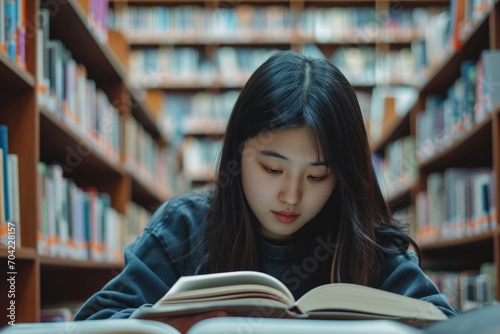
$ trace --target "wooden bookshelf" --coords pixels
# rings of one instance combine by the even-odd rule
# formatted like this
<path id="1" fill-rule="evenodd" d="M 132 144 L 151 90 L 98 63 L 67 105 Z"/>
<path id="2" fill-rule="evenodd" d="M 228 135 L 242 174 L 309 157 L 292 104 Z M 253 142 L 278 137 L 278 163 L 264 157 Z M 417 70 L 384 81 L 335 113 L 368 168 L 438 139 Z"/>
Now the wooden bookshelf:
<path id="1" fill-rule="evenodd" d="M 98 35 L 91 29 L 86 12 L 86 0 L 68 0 L 55 2 L 44 0 L 26 1 L 26 34 L 26 69 L 21 68 L 4 53 L 0 51 L 0 123 L 8 126 L 9 153 L 17 154 L 19 161 L 19 184 L 21 221 L 20 232 L 21 245 L 17 245 L 15 252 L 0 245 L 0 260 L 6 264 L 15 254 L 16 290 L 16 323 L 40 321 L 40 311 L 46 304 L 56 304 L 78 300 L 83 301 L 119 273 L 123 266 L 123 262 L 113 263 L 74 260 L 38 254 L 38 239 L 40 212 L 38 205 L 38 162 L 63 166 L 65 177 L 70 178 L 78 187 L 93 187 L 110 195 L 111 205 L 118 213 L 125 214 L 127 203 L 132 200 L 151 211 L 158 205 L 172 196 L 158 185 L 154 185 L 126 169 L 124 165 L 124 152 L 119 151 L 114 156 L 109 154 L 109 150 L 95 144 L 91 137 L 83 133 L 64 120 L 63 113 L 57 110 L 53 113 L 38 104 L 37 95 L 41 78 L 37 78 L 37 27 L 40 8 L 47 8 L 50 13 L 50 39 L 60 39 L 76 62 L 85 66 L 88 78 L 94 80 L 97 88 L 103 91 L 122 119 L 133 117 L 160 146 L 169 145 L 166 136 L 158 126 L 152 111 L 139 91 L 128 82 L 128 46 L 117 32 L 110 31 L 107 42 L 100 41 Z M 9 286 L 3 273 L 0 288 L 1 296 L 8 296 Z M 9 305 L 10 299 L 1 297 L 0 306 L 5 310 Z M 0 327 L 6 325 L 9 319 L 5 317 L 0 320 Z"/>
<path id="2" fill-rule="evenodd" d="M 5 53 L 0 53 L 0 87 L 19 88 L 30 88 L 34 87 L 35 83 L 35 79 L 33 75 L 26 71 L 22 69 L 10 59 L 9 59 Z"/>
<path id="3" fill-rule="evenodd" d="M 475 24 L 462 41 L 460 52 L 449 53 L 444 57 L 443 61 L 432 68 L 418 86 L 420 99 L 412 106 L 408 115 L 393 123 L 390 128 L 377 143 L 371 146 L 374 152 L 382 152 L 388 144 L 400 137 L 410 135 L 416 138 L 416 125 L 417 113 L 424 109 L 425 98 L 430 95 L 445 95 L 448 89 L 460 75 L 460 66 L 463 61 L 470 59 L 478 59 L 482 50 L 499 48 L 500 12 L 500 1 L 496 0 L 492 10 Z M 392 208 L 395 200 L 410 204 L 415 204 L 417 193 L 426 189 L 426 180 L 428 175 L 434 172 L 441 172 L 450 167 L 492 167 L 496 178 L 496 208 L 499 209 L 500 179 L 500 105 L 494 111 L 479 122 L 475 124 L 459 138 L 454 140 L 449 147 L 444 148 L 422 161 L 418 161 L 419 176 L 417 182 L 411 187 L 410 191 L 402 191 L 389 197 L 388 203 Z M 425 242 L 420 245 L 423 257 L 423 268 L 433 270 L 450 270 L 454 271 L 471 270 L 478 270 L 481 263 L 490 262 L 495 263 L 497 292 L 495 299 L 500 300 L 500 293 L 498 289 L 500 285 L 500 228 L 498 224 L 494 230 L 489 231 L 454 239 L 438 240 L 431 242 Z M 411 4 L 405 1 L 400 3 L 406 6 Z"/>

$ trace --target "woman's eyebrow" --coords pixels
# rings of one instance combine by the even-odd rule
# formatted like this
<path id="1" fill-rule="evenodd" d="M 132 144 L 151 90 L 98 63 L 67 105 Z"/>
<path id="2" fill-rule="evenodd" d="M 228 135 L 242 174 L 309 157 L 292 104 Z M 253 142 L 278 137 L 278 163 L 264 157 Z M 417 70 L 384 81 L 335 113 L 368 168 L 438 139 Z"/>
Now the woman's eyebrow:
<path id="1" fill-rule="evenodd" d="M 270 157 L 272 157 L 287 161 L 289 160 L 289 158 L 275 151 L 269 150 L 261 150 L 263 151 L 259 151 L 259 154 Z M 327 166 L 326 162 L 324 161 L 316 161 L 318 162 L 313 162 L 309 164 L 312 166 Z"/>

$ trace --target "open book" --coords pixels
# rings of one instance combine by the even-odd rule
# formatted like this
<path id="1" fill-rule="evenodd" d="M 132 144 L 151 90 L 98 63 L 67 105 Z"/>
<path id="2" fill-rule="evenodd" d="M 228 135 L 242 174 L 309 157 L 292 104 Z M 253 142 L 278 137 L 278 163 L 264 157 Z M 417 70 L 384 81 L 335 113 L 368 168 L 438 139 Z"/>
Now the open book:
<path id="1" fill-rule="evenodd" d="M 192 315 L 217 310 L 225 310 L 230 314 L 236 316 L 246 316 L 266 318 L 283 318 L 336 319 L 390 319 L 405 322 L 417 326 L 430 322 L 447 319 L 446 315 L 431 303 L 385 291 L 359 285 L 343 283 L 327 284 L 312 289 L 296 301 L 292 294 L 284 284 L 275 278 L 265 273 L 246 271 L 202 275 L 181 277 L 163 297 L 152 307 L 140 308 L 132 314 L 132 318 L 159 320 L 180 316 Z"/>

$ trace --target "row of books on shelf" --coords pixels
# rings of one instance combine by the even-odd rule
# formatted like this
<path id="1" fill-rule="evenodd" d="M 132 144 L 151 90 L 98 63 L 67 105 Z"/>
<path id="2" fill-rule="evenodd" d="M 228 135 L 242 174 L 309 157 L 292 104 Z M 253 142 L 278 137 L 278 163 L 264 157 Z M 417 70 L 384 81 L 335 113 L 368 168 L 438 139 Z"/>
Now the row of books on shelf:
<path id="1" fill-rule="evenodd" d="M 220 79 L 224 85 L 242 85 L 260 64 L 261 64 L 278 49 L 260 48 L 238 48 L 225 46 L 217 49 L 214 56 L 210 58 L 204 58 L 198 49 L 190 47 L 161 46 L 154 48 L 135 49 L 131 54 L 130 79 L 139 85 L 148 88 L 155 88 L 165 83 L 176 84 L 199 82 L 208 84 Z M 409 48 L 386 52 L 377 51 L 375 47 L 339 47 L 333 54 L 329 60 L 339 68 L 353 85 L 363 85 L 388 84 L 392 82 L 411 84 L 417 73 L 413 54 Z M 315 44 L 305 44 L 301 52 L 314 57 L 328 58 Z"/>
<path id="2" fill-rule="evenodd" d="M 178 84 L 200 82 L 198 83 L 209 85 L 218 80 L 229 86 L 233 85 L 240 87 L 248 78 L 253 71 L 278 49 L 261 49 L 253 48 L 235 49 L 231 47 L 222 47 L 218 49 L 212 59 L 204 59 L 197 48 L 185 47 L 176 48 L 169 46 L 163 46 L 158 48 L 137 49 L 131 52 L 130 62 L 130 80 L 140 86 L 148 88 L 154 88 L 166 83 Z"/>
<path id="3" fill-rule="evenodd" d="M 49 9 L 40 8 L 40 16 L 44 18 L 38 32 L 37 50 L 38 54 L 37 63 L 37 76 L 39 80 L 37 91 L 37 103 L 42 107 L 55 115 L 63 121 L 75 132 L 91 140 L 92 146 L 114 161 L 118 161 L 120 157 L 122 120 L 120 112 L 110 101 L 107 95 L 97 87 L 95 81 L 88 78 L 86 69 L 84 65 L 76 62 L 72 57 L 71 52 L 67 50 L 62 42 L 58 40 L 49 40 Z"/>
<path id="4" fill-rule="evenodd" d="M 500 95 L 497 90 L 500 79 L 500 70 L 498 66 L 500 59 L 500 50 L 483 50 L 478 62 L 471 60 L 464 61 L 461 65 L 461 72 L 460 76 L 449 89 L 446 96 L 431 95 L 426 97 L 425 104 L 425 110 L 417 115 L 416 138 L 419 149 L 418 159 L 423 160 L 428 159 L 440 151 L 452 145 L 454 141 L 461 138 L 466 133 L 472 129 L 474 125 L 484 120 L 490 113 L 494 112 L 496 106 L 500 105 Z"/>
<path id="5" fill-rule="evenodd" d="M 159 112 L 156 117 L 156 121 L 159 128 L 161 128 L 168 138 L 173 147 L 180 147 L 185 137 L 192 135 L 212 135 L 219 136 L 224 133 L 230 114 L 239 95 L 239 90 L 228 90 L 216 94 L 207 92 L 185 93 L 162 93 L 160 97 Z M 356 92 L 364 117 L 368 118 L 370 113 L 371 93 L 358 91 Z"/>
<path id="6" fill-rule="evenodd" d="M 84 12 L 86 17 L 87 22 L 87 26 L 94 34 L 101 43 L 106 43 L 108 39 L 109 15 L 109 0 L 79 0 L 77 3 L 81 8 Z"/>
<path id="7" fill-rule="evenodd" d="M 484 14 L 489 12 L 494 5 L 496 0 L 453 0 L 450 4 L 450 12 L 453 18 L 451 30 L 455 36 L 455 43 L 461 44 L 464 40 L 474 28 L 475 24 L 479 21 L 483 19 Z"/>
<path id="8" fill-rule="evenodd" d="M 449 303 L 454 309 L 464 312 L 477 308 L 497 303 L 499 301 L 495 301 L 497 288 L 496 284 L 495 265 L 489 262 L 481 263 L 479 270 L 449 271 L 427 271 L 426 273 L 434 282 L 443 294 L 446 296 Z"/>
<path id="9" fill-rule="evenodd" d="M 145 209 L 132 202 L 128 202 L 125 213 L 120 213 L 112 207 L 110 195 L 99 191 L 94 187 L 78 187 L 73 180 L 63 177 L 63 168 L 58 165 L 48 165 L 39 161 L 38 168 L 38 181 L 40 214 L 37 229 L 37 250 L 40 255 L 44 255 L 79 260 L 88 260 L 103 262 L 121 263 L 124 246 L 133 241 L 137 236 L 141 234 L 150 215 Z"/>
<path id="10" fill-rule="evenodd" d="M 222 134 L 234 105 L 239 95 L 239 91 L 231 90 L 215 94 L 207 92 L 187 93 L 162 93 L 159 111 L 156 119 L 158 126 L 164 130 L 173 146 L 180 146 L 186 134 Z"/>
<path id="11" fill-rule="evenodd" d="M 470 34 L 477 25 L 481 23 L 490 12 L 495 4 L 495 0 L 483 0 L 475 1 L 473 5 L 469 0 L 452 0 L 448 9 L 430 17 L 425 24 L 425 29 L 424 38 L 416 41 L 412 42 L 411 47 L 417 75 L 413 82 L 415 86 L 422 86 L 433 73 L 434 69 L 438 67 L 453 54 L 460 51 L 465 40 L 469 38 Z"/>
<path id="12" fill-rule="evenodd" d="M 218 139 L 215 140 L 207 137 L 186 137 L 183 144 L 183 173 L 189 178 L 196 180 L 213 180 L 215 177 L 215 172 L 222 146 L 222 140 Z"/>
<path id="13" fill-rule="evenodd" d="M 0 0 L 0 52 L 5 52 L 10 59 L 23 69 L 26 69 L 26 47 L 26 0 Z"/>
<path id="14" fill-rule="evenodd" d="M 495 229 L 498 224 L 497 220 L 496 195 L 496 185 L 494 172 L 489 168 L 449 168 L 442 172 L 434 172 L 427 176 L 427 190 L 417 193 L 415 202 L 417 239 L 421 242 L 432 242 L 437 240 L 457 238 L 479 234 Z"/>
<path id="15" fill-rule="evenodd" d="M 334 52 L 330 60 L 334 64 L 342 71 L 351 84 L 361 84 L 368 85 L 397 83 L 398 84 L 412 84 L 414 78 L 417 73 L 413 54 L 409 48 L 404 48 L 386 52 L 377 51 L 375 47 L 341 47 Z M 314 47 L 314 45 L 306 45 L 303 49 Z"/>
<path id="16" fill-rule="evenodd" d="M 19 167 L 18 156 L 9 152 L 8 129 L 7 125 L 0 125 L 0 245 L 7 246 L 15 246 L 19 245 L 21 241 L 20 236 L 21 220 L 19 186 Z"/>
<path id="17" fill-rule="evenodd" d="M 411 42 L 411 48 L 375 56 L 373 48 L 363 47 L 356 51 L 351 47 L 335 51 L 336 55 L 325 55 L 343 70 L 354 84 L 358 84 L 357 76 L 361 76 L 359 84 L 367 84 L 395 82 L 404 83 L 420 86 L 426 81 L 432 70 L 440 65 L 451 53 L 460 51 L 461 45 L 471 31 L 471 27 L 475 27 L 491 10 L 495 0 L 480 0 L 472 6 L 465 0 L 453 0 L 448 8 L 439 10 L 434 9 L 430 10 L 415 9 L 411 16 L 419 17 L 415 19 L 423 29 L 423 33 L 418 34 L 418 39 Z M 251 53 L 243 51 L 235 58 L 237 52 L 225 50 L 222 54 L 217 54 L 215 58 L 223 57 L 224 61 L 210 61 L 202 59 L 196 50 L 186 51 L 188 48 L 179 48 L 179 53 L 191 55 L 192 61 L 188 62 L 194 67 L 183 69 L 191 74 L 202 73 L 195 78 L 201 80 L 212 80 L 213 73 L 225 72 L 227 64 L 237 64 L 242 61 L 239 57 L 248 58 Z M 165 78 L 175 81 L 171 76 L 182 74 L 182 72 L 172 70 L 172 66 L 160 66 L 156 58 L 165 59 L 165 57 L 159 57 L 160 51 L 138 50 L 132 63 L 134 73 L 145 73 L 151 77 L 151 73 L 164 73 Z M 404 11 L 389 11 L 389 17 L 386 22 L 376 22 L 370 21 L 367 28 L 359 31 L 363 36 L 370 35 L 372 31 L 383 30 L 383 27 L 392 25 L 393 21 L 390 16 L 392 12 L 406 12 Z M 311 30 L 324 31 L 318 34 L 332 35 L 326 32 L 332 24 L 318 24 L 319 20 L 309 24 Z M 124 14 L 117 28 L 130 32 L 128 25 L 128 14 Z M 313 9 L 320 17 L 331 9 Z M 349 66 L 341 66 L 346 60 L 357 70 L 350 73 Z M 175 32 L 165 37 L 166 41 L 170 38 L 175 39 Z M 141 52 L 153 52 L 153 55 L 142 56 Z M 351 43 L 357 39 L 351 36 L 347 41 Z M 184 80 L 194 80 L 189 76 L 185 76 Z M 167 47 L 160 47 L 159 50 L 172 49 Z M 218 71 L 218 64 L 225 64 Z M 310 52 L 307 47 L 304 52 Z M 146 13 L 151 9 L 145 9 Z"/>
<path id="18" fill-rule="evenodd" d="M 143 180 L 149 185 L 155 187 L 157 192 L 168 194 L 178 193 L 178 189 L 182 189 L 182 184 L 179 183 L 178 160 L 175 148 L 161 145 L 150 135 L 134 117 L 129 117 L 125 120 L 124 141 L 125 168 L 133 175 Z"/>
<path id="19" fill-rule="evenodd" d="M 392 39 L 411 38 L 423 35 L 423 29 L 432 9 L 418 8 L 403 10 L 392 10 L 387 12 L 387 16 L 384 20 L 380 20 L 374 7 L 362 8 L 329 8 L 307 7 L 303 11 L 297 12 L 285 6 L 260 6 L 240 5 L 233 8 L 218 8 L 212 9 L 199 6 L 153 7 L 144 7 L 136 6 L 120 7 L 111 12 L 111 25 L 116 29 L 124 31 L 131 38 L 161 37 L 167 34 L 174 37 L 193 35 L 203 39 L 228 38 L 244 38 L 261 37 L 265 39 L 270 37 L 292 39 L 292 34 L 325 42 L 338 41 L 347 41 L 352 42 L 354 38 L 363 41 L 374 41 L 378 38 Z"/>
<path id="20" fill-rule="evenodd" d="M 417 101 L 419 97 L 419 93 L 417 89 L 407 86 L 377 86 L 372 89 L 369 101 L 368 124 L 368 131 L 370 140 L 373 145 L 379 144 L 385 134 L 392 132 L 395 125 L 401 122 L 401 119 L 409 113 L 411 108 Z"/>
<path id="21" fill-rule="evenodd" d="M 418 177 L 418 167 L 414 158 L 416 149 L 414 137 L 406 136 L 398 139 L 388 144 L 386 148 L 383 156 L 379 153 L 375 153 L 371 156 L 375 167 L 377 178 L 383 194 L 387 197 L 391 194 L 399 193 L 400 191 L 409 189 L 416 181 Z"/>

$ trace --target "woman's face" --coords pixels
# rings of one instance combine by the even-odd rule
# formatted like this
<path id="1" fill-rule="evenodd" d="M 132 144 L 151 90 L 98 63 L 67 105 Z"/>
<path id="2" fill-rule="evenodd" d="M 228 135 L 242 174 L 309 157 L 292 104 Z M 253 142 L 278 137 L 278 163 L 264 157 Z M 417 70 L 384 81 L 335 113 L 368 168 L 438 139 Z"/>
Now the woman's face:
<path id="1" fill-rule="evenodd" d="M 323 207 L 333 191 L 335 184 L 335 177 L 326 165 L 321 155 L 319 160 L 312 141 L 304 127 L 264 133 L 245 142 L 242 158 L 242 182 L 245 195 L 250 207 L 260 223 L 264 237 L 270 239 L 286 239 L 316 216 Z"/>

